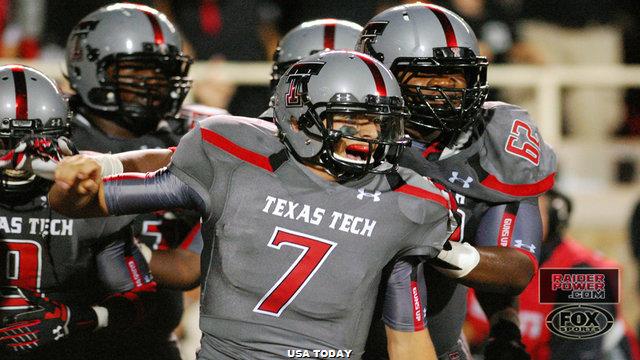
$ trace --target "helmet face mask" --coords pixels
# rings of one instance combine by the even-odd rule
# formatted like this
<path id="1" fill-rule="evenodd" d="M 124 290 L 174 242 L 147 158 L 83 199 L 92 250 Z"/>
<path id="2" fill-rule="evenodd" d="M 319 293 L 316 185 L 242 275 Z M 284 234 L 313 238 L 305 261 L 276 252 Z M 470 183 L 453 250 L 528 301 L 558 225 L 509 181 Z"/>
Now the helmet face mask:
<path id="1" fill-rule="evenodd" d="M 370 173 L 385 173 L 394 170 L 401 150 L 408 142 L 404 135 L 403 121 L 407 115 L 397 82 L 383 66 L 365 55 L 338 51 L 318 54 L 295 64 L 280 80 L 274 99 L 274 112 L 282 141 L 297 160 L 305 164 L 320 166 L 339 181 L 343 182 L 358 178 Z M 394 85 L 383 96 L 377 95 L 373 79 L 372 70 L 373 66 L 380 74 L 380 80 Z"/>
<path id="2" fill-rule="evenodd" d="M 43 74 L 31 68 L 19 65 L 0 66 L 0 97 L 7 106 L 0 109 L 0 156 L 4 156 L 16 147 L 25 136 L 32 135 L 41 135 L 56 139 L 62 136 L 70 136 L 70 114 L 68 110 L 66 100 L 53 82 Z M 19 169 L 0 169 L 0 203 L 10 205 L 16 205 L 30 201 L 35 197 L 46 194 L 50 185 L 50 181 L 35 176 L 31 171 Z"/>
<path id="3" fill-rule="evenodd" d="M 437 130 L 447 133 L 458 133 L 467 129 L 473 125 L 477 119 L 477 115 L 487 96 L 488 90 L 486 83 L 486 76 L 487 64 L 485 59 L 480 57 L 478 61 L 446 61 L 429 58 L 397 58 L 391 66 L 391 70 L 399 81 L 403 96 L 410 111 L 409 126 L 419 131 L 430 131 Z M 428 78 L 448 78 L 459 74 L 465 82 L 457 86 L 428 85 Z"/>
<path id="4" fill-rule="evenodd" d="M 102 88 L 98 93 L 103 99 L 95 97 L 94 101 L 109 105 L 117 104 L 118 115 L 131 131 L 137 134 L 143 134 L 154 130 L 162 118 L 177 113 L 191 86 L 192 81 L 186 77 L 191 63 L 191 59 L 181 55 L 169 55 L 147 54 L 118 54 L 104 59 L 98 65 L 98 72 Z"/>
<path id="5" fill-rule="evenodd" d="M 88 15 L 74 27 L 67 42 L 67 71 L 70 83 L 82 104 L 94 114 L 114 122 L 139 136 L 154 130 L 163 118 L 175 116 L 190 89 L 192 81 L 187 76 L 192 59 L 181 52 L 181 39 L 176 29 L 163 14 L 154 9 L 140 5 L 120 3 L 101 8 Z"/>
<path id="6" fill-rule="evenodd" d="M 397 105 L 391 106 L 371 103 L 376 101 L 373 97 L 362 103 L 345 103 L 339 102 L 317 103 L 311 106 L 303 119 L 313 119 L 314 127 L 320 129 L 320 136 L 310 131 L 306 135 L 323 142 L 323 147 L 319 154 L 310 159 L 304 160 L 307 162 L 315 160 L 337 178 L 343 180 L 361 176 L 367 173 L 384 173 L 393 170 L 392 166 L 377 169 L 389 154 L 389 159 L 404 146 L 406 141 L 404 137 L 404 121 L 405 113 L 399 98 L 392 98 Z M 345 94 L 336 94 L 332 98 L 339 98 Z M 300 127 L 303 132 L 307 127 Z"/>
<path id="7" fill-rule="evenodd" d="M 416 3 L 391 8 L 377 15 L 364 27 L 356 46 L 356 50 L 364 52 L 381 61 L 390 69 L 400 84 L 404 98 L 411 115 L 406 127 L 413 132 L 418 132 L 422 139 L 434 139 L 434 133 L 442 141 L 448 142 L 455 141 L 460 133 L 472 127 L 480 118 L 479 114 L 488 94 L 487 75 L 487 59 L 478 55 L 478 43 L 474 33 L 462 18 L 447 9 L 431 4 Z M 467 85 L 463 87 L 424 82 L 422 78 L 441 76 L 445 77 L 451 74 L 462 74 Z"/>

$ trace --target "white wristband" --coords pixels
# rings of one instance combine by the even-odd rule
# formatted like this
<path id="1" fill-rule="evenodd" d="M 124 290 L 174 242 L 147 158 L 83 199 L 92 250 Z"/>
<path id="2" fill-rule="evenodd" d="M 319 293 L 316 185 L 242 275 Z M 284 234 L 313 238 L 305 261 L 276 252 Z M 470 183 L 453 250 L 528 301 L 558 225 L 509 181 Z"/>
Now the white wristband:
<path id="1" fill-rule="evenodd" d="M 109 323 L 109 313 L 107 308 L 99 306 L 93 306 L 92 308 L 96 314 L 97 318 L 97 325 L 94 331 L 107 327 Z"/>
<path id="2" fill-rule="evenodd" d="M 122 162 L 114 155 L 110 154 L 102 154 L 91 157 L 101 165 L 102 171 L 101 176 L 104 177 L 108 176 L 122 173 L 124 170 Z"/>
<path id="3" fill-rule="evenodd" d="M 465 276 L 477 266 L 480 260 L 480 255 L 476 248 L 467 243 L 454 242 L 449 242 L 451 246 L 451 250 L 441 250 L 437 257 L 437 258 L 450 265 L 450 268 L 441 267 L 434 263 L 434 268 L 448 276 L 455 278 L 460 278 Z"/>

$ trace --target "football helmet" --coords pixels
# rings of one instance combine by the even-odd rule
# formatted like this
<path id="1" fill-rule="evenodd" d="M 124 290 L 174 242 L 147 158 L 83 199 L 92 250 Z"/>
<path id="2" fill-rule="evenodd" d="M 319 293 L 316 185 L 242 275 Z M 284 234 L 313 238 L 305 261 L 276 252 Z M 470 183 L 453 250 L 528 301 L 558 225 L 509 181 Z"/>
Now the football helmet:
<path id="1" fill-rule="evenodd" d="M 319 19 L 302 23 L 291 30 L 280 40 L 273 58 L 274 62 L 271 75 L 271 90 L 275 90 L 279 79 L 291 65 L 303 58 L 321 51 L 330 50 L 353 50 L 360 34 L 362 30 L 362 26 L 350 21 L 334 19 Z"/>
<path id="2" fill-rule="evenodd" d="M 367 55 L 351 51 L 328 51 L 309 56 L 291 66 L 279 81 L 274 97 L 274 116 L 282 141 L 296 159 L 305 164 L 319 165 L 341 182 L 364 176 L 367 172 L 384 173 L 394 169 L 402 147 L 408 145 L 403 126 L 406 113 L 399 86 L 391 73 L 378 61 Z"/>
<path id="3" fill-rule="evenodd" d="M 70 135 L 70 116 L 66 100 L 53 81 L 42 73 L 30 67 L 19 65 L 0 66 L 0 129 L 0 158 L 8 155 L 25 136 L 36 134 L 54 138 Z M 48 190 L 50 182 L 34 175 L 31 171 L 6 168 L 0 171 L 0 198 L 3 204 L 12 204 L 29 201 L 35 196 L 45 194 Z"/>
<path id="4" fill-rule="evenodd" d="M 431 4 L 415 3 L 391 8 L 377 15 L 366 24 L 356 46 L 356 50 L 364 52 L 383 62 L 392 72 L 400 84 L 404 98 L 411 115 L 407 125 L 418 130 L 438 130 L 454 139 L 461 132 L 471 127 L 478 119 L 478 114 L 487 96 L 488 88 L 486 76 L 488 61 L 479 55 L 478 43 L 475 34 L 466 22 L 456 14 L 444 8 Z M 466 82 L 466 88 L 415 85 L 416 78 L 451 74 L 462 73 Z"/>
<path id="5" fill-rule="evenodd" d="M 159 121 L 166 116 L 175 116 L 191 86 L 191 80 L 187 76 L 192 59 L 181 52 L 181 39 L 177 30 L 165 15 L 147 6 L 124 3 L 118 3 L 103 7 L 86 16 L 74 27 L 67 41 L 66 54 L 67 74 L 71 87 L 75 90 L 83 105 L 100 116 L 115 122 L 138 135 L 143 134 L 156 129 Z"/>

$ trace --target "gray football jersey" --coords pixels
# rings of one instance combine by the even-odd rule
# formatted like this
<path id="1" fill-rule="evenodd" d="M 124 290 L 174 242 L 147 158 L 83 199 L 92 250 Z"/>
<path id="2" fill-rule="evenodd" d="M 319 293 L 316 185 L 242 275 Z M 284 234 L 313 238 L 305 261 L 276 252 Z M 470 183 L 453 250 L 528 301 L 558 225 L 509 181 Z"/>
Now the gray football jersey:
<path id="1" fill-rule="evenodd" d="M 519 201 L 527 197 L 536 197 L 553 187 L 557 164 L 555 152 L 542 138 L 537 127 L 530 117 L 527 111 L 515 105 L 499 102 L 486 102 L 483 106 L 482 114 L 486 127 L 478 139 L 455 155 L 436 161 L 424 161 L 423 154 L 411 150 L 404 154 L 400 164 L 436 179 L 445 184 L 447 188 L 462 195 L 493 203 Z"/>
<path id="2" fill-rule="evenodd" d="M 502 229 L 499 222 L 481 226 L 481 222 L 488 222 L 485 215 L 491 207 L 522 202 L 530 202 L 553 186 L 556 167 L 556 157 L 552 148 L 543 141 L 535 124 L 525 110 L 515 105 L 499 102 L 486 102 L 483 106 L 485 129 L 479 138 L 455 155 L 439 160 L 425 160 L 426 153 L 413 148 L 404 152 L 400 163 L 423 175 L 435 178 L 455 194 L 457 210 L 462 220 L 462 240 L 477 246 L 502 246 L 498 244 L 479 243 L 478 234 L 483 234 L 485 238 L 500 239 L 492 235 Z M 465 358 L 457 341 L 465 316 L 467 288 L 453 281 L 427 266 L 425 276 L 430 287 L 437 287 L 439 292 L 429 292 L 427 320 L 438 355 L 444 358 L 454 357 Z M 517 219 L 513 213 L 516 232 L 512 237 L 523 239 L 525 247 L 538 226 L 527 219 L 519 219 L 529 214 L 525 213 Z"/>
<path id="3" fill-rule="evenodd" d="M 10 313 L 23 311 L 27 306 L 26 302 L 16 294 L 15 287 L 19 287 L 40 292 L 57 301 L 90 304 L 110 294 L 129 290 L 127 280 L 131 280 L 126 272 L 122 277 L 123 267 L 113 264 L 102 265 L 95 263 L 109 245 L 116 242 L 123 243 L 133 238 L 127 225 L 132 221 L 132 216 L 85 219 L 70 219 L 57 213 L 49 208 L 45 197 L 38 197 L 26 204 L 10 208 L 0 206 L 0 257 L 3 261 L 0 273 L 0 312 L 6 315 Z"/>
<path id="4" fill-rule="evenodd" d="M 382 268 L 393 259 L 405 255 L 436 256 L 447 237 L 448 211 L 446 200 L 432 183 L 412 171 L 402 168 L 388 175 L 369 175 L 357 181 L 341 184 L 322 180 L 292 158 L 277 139 L 273 125 L 260 120 L 227 116 L 219 116 L 205 121 L 183 138 L 168 169 L 199 194 L 204 204 L 202 234 L 205 244 L 202 263 L 203 283 L 200 326 L 204 334 L 200 357 L 210 359 L 267 359 L 306 356 L 317 358 L 327 355 L 319 350 L 351 350 L 350 357 L 360 359 L 371 319 Z"/>

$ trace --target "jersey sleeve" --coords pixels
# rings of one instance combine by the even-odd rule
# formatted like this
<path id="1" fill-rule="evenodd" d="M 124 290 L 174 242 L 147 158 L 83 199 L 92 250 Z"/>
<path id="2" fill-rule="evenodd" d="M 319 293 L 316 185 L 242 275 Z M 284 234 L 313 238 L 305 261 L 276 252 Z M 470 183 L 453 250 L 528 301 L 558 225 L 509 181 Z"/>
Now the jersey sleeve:
<path id="1" fill-rule="evenodd" d="M 478 158 L 470 159 L 470 164 L 476 168 L 482 186 L 495 192 L 495 195 L 514 200 L 519 200 L 525 197 L 538 196 L 553 187 L 557 165 L 557 161 L 555 153 L 552 147 L 544 141 L 537 126 L 526 110 L 514 105 L 498 102 L 488 102 L 486 106 L 490 117 L 483 136 L 483 145 Z"/>
<path id="2" fill-rule="evenodd" d="M 103 179 L 105 201 L 110 215 L 147 213 L 155 210 L 172 209 L 191 209 L 206 213 L 208 208 L 208 204 L 201 194 L 177 177 L 169 169 L 164 168 L 153 173 L 142 174 L 128 173 L 111 176 Z"/>
<path id="3" fill-rule="evenodd" d="M 389 327 L 395 330 L 410 332 L 423 330 L 425 327 L 425 314 L 426 310 L 423 300 L 426 299 L 426 287 L 423 268 L 423 263 L 415 258 L 403 258 L 395 262 L 390 275 L 384 288 L 382 321 Z"/>
<path id="4" fill-rule="evenodd" d="M 195 128 L 185 135 L 181 140 L 173 155 L 168 169 L 183 182 L 195 191 L 204 201 L 208 208 L 211 201 L 209 190 L 212 186 L 215 174 L 211 160 L 207 155 L 203 147 L 203 141 L 202 128 L 198 122 Z"/>
<path id="5" fill-rule="evenodd" d="M 109 294 L 126 292 L 153 282 L 153 280 L 148 265 L 138 247 L 134 244 L 132 239 L 111 242 L 101 248 L 96 256 L 96 264 L 98 271 L 98 276 L 100 280 Z"/>
<path id="6" fill-rule="evenodd" d="M 536 269 L 540 258 L 542 235 L 542 223 L 539 208 L 537 204 L 537 199 L 532 198 L 524 201 L 510 203 L 494 206 L 488 209 L 481 219 L 475 238 L 474 246 L 486 246 L 509 247 L 520 251 L 529 257 L 533 263 Z"/>

